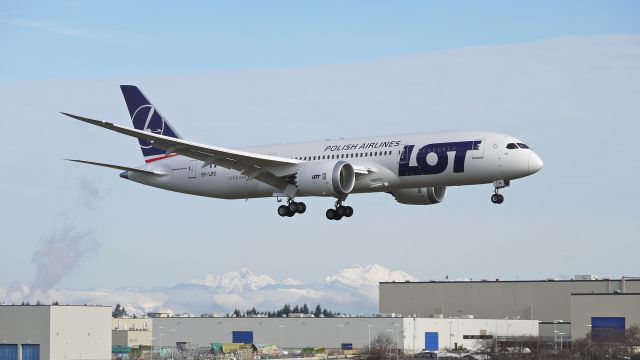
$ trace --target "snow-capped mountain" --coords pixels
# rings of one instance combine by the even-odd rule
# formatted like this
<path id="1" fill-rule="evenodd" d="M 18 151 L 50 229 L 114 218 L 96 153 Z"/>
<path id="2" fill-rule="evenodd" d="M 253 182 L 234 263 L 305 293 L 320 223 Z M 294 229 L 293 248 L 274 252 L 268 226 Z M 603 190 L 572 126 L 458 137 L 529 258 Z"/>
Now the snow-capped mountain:
<path id="1" fill-rule="evenodd" d="M 142 289 L 102 289 L 80 290 L 55 289 L 45 292 L 35 292 L 26 287 L 10 287 L 6 289 L 0 289 L 0 298 L 6 303 L 34 302 L 39 300 L 45 303 L 56 301 L 62 304 L 75 304 L 82 303 L 112 305 L 119 303 L 125 306 L 131 313 L 142 314 L 153 311 L 199 314 L 204 313 L 228 313 L 237 308 L 243 311 L 254 307 L 260 310 L 274 310 L 280 308 L 285 304 L 307 304 L 311 307 L 320 304 L 325 308 L 344 313 L 369 314 L 377 312 L 378 282 L 416 280 L 410 275 L 401 271 L 389 269 L 377 264 L 364 266 L 354 265 L 326 278 L 322 281 L 307 284 L 297 280 L 289 278 L 279 281 L 265 274 L 256 274 L 245 268 L 239 271 L 233 271 L 220 274 L 208 274 L 204 278 L 166 288 Z"/>

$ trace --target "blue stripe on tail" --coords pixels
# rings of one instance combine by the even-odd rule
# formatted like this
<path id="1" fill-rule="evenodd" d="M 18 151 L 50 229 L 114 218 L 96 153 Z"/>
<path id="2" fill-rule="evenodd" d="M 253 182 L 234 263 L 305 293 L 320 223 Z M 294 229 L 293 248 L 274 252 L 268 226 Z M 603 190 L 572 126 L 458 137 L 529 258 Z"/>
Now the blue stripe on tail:
<path id="1" fill-rule="evenodd" d="M 156 109 L 153 105 L 136 86 L 128 85 L 120 85 L 121 89 L 135 129 L 141 130 L 176 138 L 180 138 L 179 134 L 173 129 L 169 123 Z M 164 150 L 152 147 L 149 141 L 138 139 L 144 157 L 154 157 L 166 154 Z"/>

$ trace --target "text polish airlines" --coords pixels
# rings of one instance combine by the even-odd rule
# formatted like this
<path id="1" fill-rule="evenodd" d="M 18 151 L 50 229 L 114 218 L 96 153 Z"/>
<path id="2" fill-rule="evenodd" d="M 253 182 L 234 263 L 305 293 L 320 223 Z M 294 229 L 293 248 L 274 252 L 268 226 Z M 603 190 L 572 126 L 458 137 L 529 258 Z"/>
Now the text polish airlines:
<path id="1" fill-rule="evenodd" d="M 201 144 L 183 139 L 136 86 L 122 85 L 121 89 L 133 123 L 132 128 L 64 113 L 64 115 L 138 139 L 146 164 L 137 168 L 80 160 L 73 161 L 122 170 L 121 177 L 139 183 L 176 192 L 223 199 L 242 199 L 272 197 L 287 198 L 287 205 L 280 205 L 276 211 L 283 218 L 306 212 L 306 205 L 294 199 L 311 196 L 336 198 L 334 206 L 326 211 L 326 218 L 336 220 L 352 216 L 353 207 L 342 205 L 350 194 L 385 192 L 391 194 L 400 204 L 429 205 L 443 202 L 448 186 L 493 184 L 492 203 L 500 204 L 505 200 L 499 189 L 509 186 L 512 180 L 532 175 L 542 169 L 543 163 L 539 156 L 520 140 L 511 136 L 492 132 L 443 132 L 333 140 L 231 149 Z"/>

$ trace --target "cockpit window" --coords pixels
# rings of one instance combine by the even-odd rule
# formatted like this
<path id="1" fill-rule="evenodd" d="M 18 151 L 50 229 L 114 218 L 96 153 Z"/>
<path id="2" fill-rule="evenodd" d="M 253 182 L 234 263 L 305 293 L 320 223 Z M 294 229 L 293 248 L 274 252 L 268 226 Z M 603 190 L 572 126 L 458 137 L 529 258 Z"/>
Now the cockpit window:
<path id="1" fill-rule="evenodd" d="M 508 148 L 506 149 L 516 149 L 519 147 L 514 143 L 508 143 L 506 147 Z"/>
<path id="2" fill-rule="evenodd" d="M 518 146 L 523 149 L 529 149 L 529 147 L 525 144 L 521 143 L 517 143 Z"/>

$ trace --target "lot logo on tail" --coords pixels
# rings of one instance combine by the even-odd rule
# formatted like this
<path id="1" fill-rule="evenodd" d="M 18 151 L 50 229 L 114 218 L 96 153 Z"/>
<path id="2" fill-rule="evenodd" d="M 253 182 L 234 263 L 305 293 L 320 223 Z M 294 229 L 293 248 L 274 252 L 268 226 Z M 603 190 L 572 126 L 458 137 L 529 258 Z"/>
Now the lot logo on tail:
<path id="1" fill-rule="evenodd" d="M 162 116 L 156 111 L 152 105 L 143 105 L 136 110 L 132 116 L 132 121 L 136 129 L 161 135 L 164 135 L 165 122 Z M 147 149 L 152 147 L 152 145 L 149 141 L 139 138 L 141 147 Z"/>

